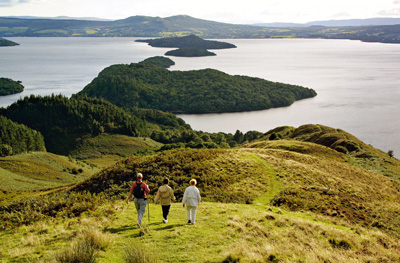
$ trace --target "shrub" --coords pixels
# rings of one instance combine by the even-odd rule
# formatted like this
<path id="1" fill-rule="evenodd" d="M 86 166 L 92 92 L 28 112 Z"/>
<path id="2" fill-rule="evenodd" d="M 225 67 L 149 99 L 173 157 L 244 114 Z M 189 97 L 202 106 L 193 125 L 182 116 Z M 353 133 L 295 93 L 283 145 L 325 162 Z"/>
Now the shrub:
<path id="1" fill-rule="evenodd" d="M 238 256 L 229 255 L 226 259 L 221 262 L 224 263 L 239 263 L 240 261 L 240 257 Z"/>
<path id="2" fill-rule="evenodd" d="M 349 241 L 345 240 L 341 240 L 339 241 L 334 238 L 330 238 L 329 241 L 329 242 L 334 248 L 351 249 L 353 248 L 353 246 Z"/>
<path id="3" fill-rule="evenodd" d="M 78 262 L 83 263 L 93 263 L 97 261 L 97 256 L 98 258 L 97 252 L 95 248 L 92 243 L 84 239 L 80 239 L 74 242 L 73 242 L 71 246 L 66 248 L 54 255 L 54 259 L 56 262 L 65 263 L 74 263 Z"/>

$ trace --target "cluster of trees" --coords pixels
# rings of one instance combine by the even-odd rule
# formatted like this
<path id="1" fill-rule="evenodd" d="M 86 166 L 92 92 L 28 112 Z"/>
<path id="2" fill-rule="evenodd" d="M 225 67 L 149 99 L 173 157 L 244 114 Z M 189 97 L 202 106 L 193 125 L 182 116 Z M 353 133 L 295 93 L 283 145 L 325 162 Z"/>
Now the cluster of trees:
<path id="1" fill-rule="evenodd" d="M 10 120 L 5 117 L 0 115 L 0 156 L 4 157 L 9 155 L 32 151 L 45 151 L 45 145 L 43 137 L 40 132 L 29 128 L 24 125 L 14 122 Z"/>
<path id="2" fill-rule="evenodd" d="M 25 125 L 41 132 L 44 137 L 47 149 L 51 152 L 59 154 L 68 154 L 70 150 L 74 148 L 79 138 L 86 135 L 96 135 L 105 132 L 122 134 L 134 136 L 144 136 L 148 133 L 146 125 L 143 121 L 120 108 L 104 100 L 100 99 L 84 97 L 74 98 L 70 99 L 61 95 L 43 96 L 45 97 L 31 95 L 17 101 L 5 109 L 0 109 L 0 114 L 12 120 Z"/>
<path id="3" fill-rule="evenodd" d="M 21 83 L 21 81 L 15 81 L 11 79 L 7 78 L 0 78 L 0 96 L 8 95 L 22 92 L 24 90 L 24 86 Z"/>
<path id="4" fill-rule="evenodd" d="M 232 76 L 217 70 L 211 69 L 184 71 L 170 71 L 152 64 L 140 62 L 127 65 L 113 65 L 105 69 L 89 84 L 78 94 L 93 97 L 104 98 L 117 105 L 123 107 L 137 106 L 143 108 L 149 108 L 178 113 L 206 113 L 251 111 L 291 105 L 295 101 L 316 96 L 316 91 L 300 86 L 268 81 L 263 79 L 243 76 Z"/>
<path id="5" fill-rule="evenodd" d="M 171 66 L 175 65 L 175 62 L 172 60 L 168 58 L 161 56 L 154 56 L 156 57 L 151 57 L 144 60 L 142 61 L 146 63 L 151 63 L 159 66 L 165 68 L 169 68 Z"/>
<path id="6" fill-rule="evenodd" d="M 182 119 L 171 113 L 165 112 L 158 110 L 133 107 L 125 110 L 144 120 L 149 124 L 150 136 L 155 141 L 163 143 L 165 145 L 159 150 L 166 150 L 176 148 L 195 148 L 199 149 L 204 148 L 230 148 L 235 147 L 241 144 L 249 142 L 259 138 L 263 133 L 256 131 L 249 131 L 243 134 L 241 131 L 237 130 L 235 134 L 219 132 L 220 133 L 211 133 L 200 131 L 196 131 L 191 129 L 190 125 L 186 124 Z"/>
<path id="7" fill-rule="evenodd" d="M 187 57 L 192 57 L 211 56 L 216 56 L 216 54 L 205 49 L 193 47 L 194 48 L 181 48 L 174 50 L 169 51 L 164 54 L 168 56 Z"/>
<path id="8" fill-rule="evenodd" d="M 162 38 L 142 40 L 135 40 L 138 42 L 144 42 L 149 43 L 150 46 L 155 47 L 165 47 L 188 48 L 211 49 L 217 49 L 236 48 L 236 46 L 230 43 L 218 41 L 206 40 L 203 39 L 198 36 L 192 34 L 187 36 L 179 37 L 174 37 Z"/>
<path id="9" fill-rule="evenodd" d="M 5 39 L 0 37 L 0 46 L 12 46 L 19 45 L 18 43 Z"/>

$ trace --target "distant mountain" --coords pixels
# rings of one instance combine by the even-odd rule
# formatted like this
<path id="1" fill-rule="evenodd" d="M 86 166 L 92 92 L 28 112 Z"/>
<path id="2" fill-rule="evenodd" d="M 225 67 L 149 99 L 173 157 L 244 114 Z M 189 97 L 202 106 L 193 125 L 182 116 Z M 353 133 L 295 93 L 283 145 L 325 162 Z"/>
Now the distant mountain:
<path id="1" fill-rule="evenodd" d="M 282 23 L 277 22 L 271 23 L 261 23 L 253 24 L 254 26 L 271 27 L 297 27 L 320 26 L 334 27 L 351 26 L 369 26 L 392 25 L 396 25 L 400 24 L 400 18 L 370 18 L 368 19 L 359 19 L 337 20 L 314 21 L 306 23 L 286 23 L 282 22 Z"/>
<path id="2" fill-rule="evenodd" d="M 80 36 L 85 37 L 167 37 L 182 36 L 194 34 L 204 38 L 296 38 L 329 39 L 344 39 L 359 40 L 367 42 L 400 43 L 400 24 L 392 25 L 357 26 L 313 26 L 309 24 L 298 27 L 286 24 L 285 30 L 276 30 L 276 23 L 274 27 L 270 27 L 250 25 L 242 25 L 223 23 L 199 19 L 184 15 L 179 15 L 165 18 L 142 16 L 135 16 L 124 19 L 112 21 L 100 21 L 52 19 L 34 19 L 0 18 L 1 37 L 16 37 L 20 36 L 39 37 L 68 37 L 72 36 L 76 37 Z M 323 22 L 319 22 L 316 24 L 323 24 Z"/>
<path id="3" fill-rule="evenodd" d="M 50 17 L 46 17 L 28 16 L 2 16 L 4 17 L 0 17 L 1 18 L 8 18 L 27 19 L 46 19 L 65 20 L 80 20 L 99 21 L 112 21 L 114 20 L 101 18 L 93 17 L 72 17 L 64 16 Z"/>

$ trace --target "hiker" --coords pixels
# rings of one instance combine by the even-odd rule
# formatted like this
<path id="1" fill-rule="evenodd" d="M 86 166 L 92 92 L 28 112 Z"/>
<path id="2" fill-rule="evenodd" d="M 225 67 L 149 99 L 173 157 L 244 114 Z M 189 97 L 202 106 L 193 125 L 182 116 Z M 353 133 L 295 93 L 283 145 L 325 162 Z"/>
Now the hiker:
<path id="1" fill-rule="evenodd" d="M 187 216 L 188 224 L 195 224 L 196 211 L 197 207 L 201 201 L 200 191 L 199 190 L 196 186 L 197 182 L 195 179 L 191 179 L 190 182 L 190 186 L 186 188 L 183 198 L 182 202 L 184 208 L 186 204 L 187 212 Z"/>
<path id="2" fill-rule="evenodd" d="M 142 183 L 143 176 L 140 172 L 137 175 L 137 181 L 133 183 L 131 189 L 130 188 L 130 193 L 126 201 L 127 204 L 129 204 L 129 200 L 133 193 L 134 197 L 134 201 L 135 205 L 138 215 L 138 224 L 137 222 L 138 227 L 141 227 L 142 219 L 145 213 L 145 211 L 147 203 L 147 195 L 149 194 L 150 190 L 147 184 L 143 182 Z"/>
<path id="3" fill-rule="evenodd" d="M 168 185 L 170 179 L 166 178 L 163 181 L 163 185 L 159 187 L 155 197 L 155 204 L 157 205 L 159 201 L 161 205 L 163 214 L 163 223 L 167 223 L 168 221 L 168 216 L 171 205 L 171 199 L 174 200 L 176 199 L 174 195 L 174 192 L 172 188 Z"/>

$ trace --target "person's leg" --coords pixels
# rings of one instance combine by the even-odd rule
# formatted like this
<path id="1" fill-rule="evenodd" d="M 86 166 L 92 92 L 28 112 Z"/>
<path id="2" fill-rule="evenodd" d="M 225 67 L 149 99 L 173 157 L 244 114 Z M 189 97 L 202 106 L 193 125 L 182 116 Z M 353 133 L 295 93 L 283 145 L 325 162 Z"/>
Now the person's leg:
<path id="1" fill-rule="evenodd" d="M 191 210 L 192 218 L 191 223 L 194 224 L 195 224 L 196 214 L 197 207 L 193 206 L 192 205 Z"/>
<path id="2" fill-rule="evenodd" d="M 139 199 L 139 204 L 138 219 L 138 223 L 140 224 L 142 223 L 142 219 L 145 213 L 146 206 L 147 202 L 147 200 L 143 199 Z"/>
<path id="3" fill-rule="evenodd" d="M 191 213 L 190 206 L 187 206 L 187 218 L 189 224 L 191 221 Z"/>
<path id="4" fill-rule="evenodd" d="M 166 221 L 169 213 L 170 207 L 170 205 L 164 205 L 166 206 L 162 206 L 163 216 L 163 217 Z"/>

